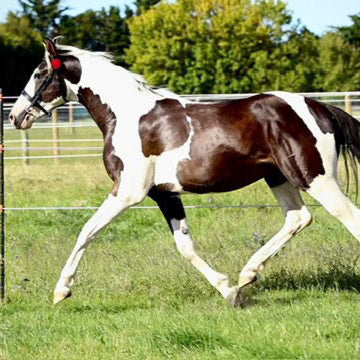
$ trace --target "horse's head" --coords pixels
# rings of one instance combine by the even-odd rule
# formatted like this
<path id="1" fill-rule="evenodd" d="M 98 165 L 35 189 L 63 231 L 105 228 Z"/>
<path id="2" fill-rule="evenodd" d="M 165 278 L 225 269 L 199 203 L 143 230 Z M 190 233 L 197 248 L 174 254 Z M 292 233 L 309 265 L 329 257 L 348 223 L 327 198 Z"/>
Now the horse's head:
<path id="1" fill-rule="evenodd" d="M 48 115 L 50 115 L 51 111 L 69 101 L 76 101 L 77 97 L 76 84 L 80 81 L 81 69 L 79 60 L 75 57 L 68 54 L 63 50 L 57 47 L 57 44 L 52 40 L 44 39 L 45 51 L 45 57 L 41 64 L 35 69 L 28 82 L 25 88 L 17 100 L 9 116 L 10 123 L 18 129 L 27 129 L 31 127 L 34 121 Z"/>

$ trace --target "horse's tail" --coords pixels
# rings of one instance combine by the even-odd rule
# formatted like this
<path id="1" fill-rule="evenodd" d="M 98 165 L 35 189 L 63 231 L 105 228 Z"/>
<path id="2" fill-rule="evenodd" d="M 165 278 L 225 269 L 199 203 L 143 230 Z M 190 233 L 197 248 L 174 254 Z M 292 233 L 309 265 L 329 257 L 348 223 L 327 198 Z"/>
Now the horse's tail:
<path id="1" fill-rule="evenodd" d="M 349 177 L 350 173 L 349 169 L 351 169 L 356 181 L 356 197 L 358 194 L 358 170 L 356 160 L 360 165 L 360 122 L 346 112 L 339 108 L 331 105 L 326 104 L 327 109 L 329 110 L 335 119 L 337 124 L 335 131 L 335 136 L 336 146 L 339 151 L 343 155 L 344 159 L 346 174 L 346 191 L 349 192 Z"/>

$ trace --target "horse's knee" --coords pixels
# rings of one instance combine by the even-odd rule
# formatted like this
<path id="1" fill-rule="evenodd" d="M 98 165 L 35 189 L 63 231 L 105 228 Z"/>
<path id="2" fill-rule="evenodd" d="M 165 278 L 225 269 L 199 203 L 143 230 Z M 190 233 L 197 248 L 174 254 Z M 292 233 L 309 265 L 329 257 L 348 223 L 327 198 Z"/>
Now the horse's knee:
<path id="1" fill-rule="evenodd" d="M 139 203 L 145 198 L 146 194 L 144 190 L 140 190 L 136 191 L 132 191 L 131 193 L 125 194 L 121 194 L 120 192 L 116 198 L 117 203 L 118 201 L 118 206 L 122 208 L 127 208 L 131 206 L 135 205 Z"/>

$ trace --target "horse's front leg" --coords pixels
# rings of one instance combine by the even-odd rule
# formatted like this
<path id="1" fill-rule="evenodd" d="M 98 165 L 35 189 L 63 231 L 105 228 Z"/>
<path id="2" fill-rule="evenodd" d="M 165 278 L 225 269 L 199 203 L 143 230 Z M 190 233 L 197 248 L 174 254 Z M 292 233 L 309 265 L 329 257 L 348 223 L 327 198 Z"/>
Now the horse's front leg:
<path id="1" fill-rule="evenodd" d="M 116 194 L 110 193 L 108 197 L 94 214 L 83 227 L 77 239 L 75 246 L 62 271 L 54 291 L 54 304 L 58 303 L 71 295 L 71 290 L 79 264 L 89 243 L 94 239 L 97 234 L 117 216 L 130 207 L 142 201 L 146 195 L 149 189 L 151 181 L 149 174 L 149 167 L 143 167 L 139 165 L 132 175 L 122 174 L 122 179 Z"/>

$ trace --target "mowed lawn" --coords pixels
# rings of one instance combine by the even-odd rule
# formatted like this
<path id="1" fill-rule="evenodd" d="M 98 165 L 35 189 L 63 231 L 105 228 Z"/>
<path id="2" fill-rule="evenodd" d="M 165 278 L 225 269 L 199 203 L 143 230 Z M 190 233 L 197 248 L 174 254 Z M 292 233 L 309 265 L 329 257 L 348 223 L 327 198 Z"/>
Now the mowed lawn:
<path id="1" fill-rule="evenodd" d="M 192 266 L 179 256 L 161 212 L 155 209 L 131 209 L 113 222 L 90 246 L 80 267 L 71 298 L 56 306 L 52 306 L 52 292 L 61 270 L 74 245 L 78 232 L 94 211 L 8 211 L 6 217 L 6 302 L 0 306 L 0 359 L 245 359 L 360 359 L 360 294 L 359 244 L 341 225 L 321 208 L 314 206 L 310 208 L 314 222 L 268 263 L 259 282 L 247 290 L 248 306 L 244 309 L 232 309 Z M 26 168 L 18 161 L 8 161 L 6 165 L 6 207 L 63 206 L 98 206 L 112 187 L 99 158 L 74 160 L 61 160 L 57 166 L 52 160 L 35 160 Z M 230 275 L 234 285 L 242 267 L 250 255 L 282 227 L 283 215 L 278 207 L 205 209 L 187 209 L 188 220 L 196 249 L 217 270 Z M 262 181 L 245 189 L 227 194 L 182 197 L 186 205 L 248 205 L 275 204 L 275 199 Z M 313 200 L 305 196 L 306 203 L 315 204 Z M 155 205 L 150 199 L 142 204 Z"/>

